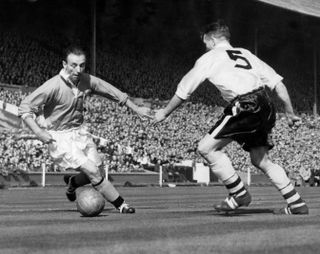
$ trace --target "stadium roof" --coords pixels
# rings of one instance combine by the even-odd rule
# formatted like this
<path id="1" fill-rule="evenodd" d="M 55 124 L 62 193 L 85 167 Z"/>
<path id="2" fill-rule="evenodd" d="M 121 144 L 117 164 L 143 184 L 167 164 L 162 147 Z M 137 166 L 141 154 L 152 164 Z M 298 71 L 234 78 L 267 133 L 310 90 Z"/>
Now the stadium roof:
<path id="1" fill-rule="evenodd" d="M 273 5 L 290 10 L 295 11 L 300 13 L 317 17 L 320 17 L 320 1 L 318 0 L 258 0 L 258 1 Z"/>

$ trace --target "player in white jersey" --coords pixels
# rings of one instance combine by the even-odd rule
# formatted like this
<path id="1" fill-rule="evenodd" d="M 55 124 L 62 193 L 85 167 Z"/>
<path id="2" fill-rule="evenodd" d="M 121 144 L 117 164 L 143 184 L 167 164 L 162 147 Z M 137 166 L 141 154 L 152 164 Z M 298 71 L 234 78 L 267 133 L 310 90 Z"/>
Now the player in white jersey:
<path id="1" fill-rule="evenodd" d="M 92 137 L 83 124 L 84 120 L 83 114 L 84 108 L 83 104 L 85 99 L 86 94 L 90 93 L 102 96 L 117 102 L 122 106 L 126 106 L 133 110 L 141 118 L 149 117 L 150 109 L 145 107 L 139 107 L 130 100 L 127 94 L 122 92 L 118 89 L 107 82 L 94 76 L 85 73 L 86 56 L 84 51 L 78 47 L 71 47 L 66 50 L 63 62 L 63 68 L 60 73 L 47 81 L 28 96 L 22 101 L 19 107 L 19 114 L 27 125 L 36 135 L 39 139 L 48 145 L 49 152 L 55 163 L 65 169 L 69 168 L 78 169 L 81 173 L 68 179 L 68 185 L 67 196 L 70 201 L 76 200 L 76 188 L 89 183 L 97 190 L 122 213 L 134 213 L 135 209 L 127 204 L 114 187 L 99 170 L 101 161 Z M 43 122 L 41 127 L 35 120 L 35 116 L 40 113 L 41 108 L 43 113 Z"/>
<path id="2" fill-rule="evenodd" d="M 229 42 L 230 38 L 230 31 L 223 21 L 218 21 L 207 26 L 202 35 L 202 39 L 208 51 L 197 60 L 194 66 L 182 79 L 178 85 L 176 92 L 166 107 L 157 111 L 153 119 L 154 124 L 164 120 L 181 104 L 190 96 L 203 81 L 208 80 L 218 88 L 222 96 L 229 104 L 209 133 L 202 138 L 198 145 L 198 152 L 208 163 L 212 171 L 225 185 L 229 193 L 228 197 L 214 208 L 218 210 L 229 211 L 242 206 L 248 206 L 251 201 L 251 196 L 233 167 L 229 157 L 221 150 L 232 141 L 238 142 L 250 155 L 252 164 L 266 174 L 287 202 L 287 207 L 275 210 L 274 213 L 287 214 L 308 214 L 308 207 L 294 188 L 286 174 L 284 169 L 270 160 L 268 152 L 273 146 L 270 134 L 275 124 L 276 117 L 274 107 L 265 90 L 267 87 L 275 91 L 284 104 L 285 111 L 289 126 L 300 120 L 294 113 L 289 95 L 285 86 L 282 82 L 282 77 L 276 73 L 273 69 L 246 49 L 232 47 Z"/>

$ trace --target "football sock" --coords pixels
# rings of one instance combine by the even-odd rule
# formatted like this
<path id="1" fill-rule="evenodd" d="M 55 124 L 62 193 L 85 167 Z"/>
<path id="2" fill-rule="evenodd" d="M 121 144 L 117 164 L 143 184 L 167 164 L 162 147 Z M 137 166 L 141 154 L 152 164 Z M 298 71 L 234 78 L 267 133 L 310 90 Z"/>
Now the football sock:
<path id="1" fill-rule="evenodd" d="M 267 166 L 269 167 L 263 170 L 266 175 L 268 176 L 271 181 L 276 187 L 279 191 L 280 190 L 287 186 L 290 182 L 290 180 L 286 174 L 283 168 L 276 164 L 272 163 L 271 166 Z"/>
<path id="2" fill-rule="evenodd" d="M 119 194 L 118 192 L 112 184 L 106 178 L 102 178 L 101 181 L 96 184 L 92 185 L 96 190 L 100 192 L 107 201 L 112 202 L 116 200 L 119 196 Z"/>
<path id="3" fill-rule="evenodd" d="M 305 205 L 305 203 L 301 198 L 300 196 L 294 188 L 294 187 L 291 182 L 287 186 L 279 190 L 284 198 L 288 204 L 289 207 L 292 208 L 297 208 Z"/>
<path id="4" fill-rule="evenodd" d="M 230 196 L 240 196 L 244 195 L 247 191 L 241 179 L 238 175 L 237 173 L 233 173 L 235 174 L 228 179 L 222 182 L 225 184 L 225 185 L 228 191 Z"/>
<path id="5" fill-rule="evenodd" d="M 290 181 L 283 168 L 276 164 L 272 164 L 272 166 L 265 170 L 266 175 L 270 178 L 271 181 L 276 187 L 280 192 L 290 207 L 294 208 L 305 205 L 305 203 L 301 198 Z"/>
<path id="6" fill-rule="evenodd" d="M 229 193 L 229 195 L 241 196 L 245 194 L 247 190 L 246 189 L 241 179 L 236 172 L 230 160 L 226 154 L 220 151 L 215 151 L 213 156 L 210 157 L 215 158 L 216 158 L 215 162 L 214 162 L 209 165 L 213 173 L 223 182 L 227 189 Z"/>
<path id="7" fill-rule="evenodd" d="M 71 177 L 71 185 L 76 188 L 86 185 L 90 183 L 91 183 L 91 182 L 87 175 L 82 172 L 78 174 Z"/>
<path id="8" fill-rule="evenodd" d="M 114 205 L 115 208 L 119 209 L 124 202 L 124 199 L 119 195 L 117 199 L 111 202 L 110 203 Z"/>
<path id="9" fill-rule="evenodd" d="M 215 151 L 213 156 L 213 154 L 211 154 L 212 159 L 213 158 L 215 158 L 214 162 L 210 162 L 209 166 L 212 171 L 220 180 L 224 182 L 228 180 L 230 178 L 236 173 L 234 169 L 230 160 L 226 154 L 220 151 Z"/>

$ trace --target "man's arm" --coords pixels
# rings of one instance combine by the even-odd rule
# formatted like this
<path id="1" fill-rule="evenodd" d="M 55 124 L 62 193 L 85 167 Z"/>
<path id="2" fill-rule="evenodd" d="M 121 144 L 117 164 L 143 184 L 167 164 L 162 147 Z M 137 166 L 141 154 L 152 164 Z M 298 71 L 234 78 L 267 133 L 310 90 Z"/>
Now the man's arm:
<path id="1" fill-rule="evenodd" d="M 284 104 L 285 108 L 286 115 L 287 114 L 294 114 L 292 105 L 291 100 L 289 96 L 288 92 L 285 86 L 282 82 L 280 82 L 275 86 L 275 90 L 278 96 Z"/>
<path id="2" fill-rule="evenodd" d="M 206 70 L 207 70 L 206 66 L 203 62 L 198 60 L 195 65 L 182 79 L 178 85 L 177 89 L 175 94 L 165 108 L 157 111 L 154 117 L 153 122 L 154 124 L 160 122 L 164 120 L 177 108 L 186 100 L 189 98 L 189 97 L 198 87 L 206 78 Z"/>
<path id="3" fill-rule="evenodd" d="M 53 141 L 52 136 L 45 130 L 40 127 L 35 120 L 35 116 L 38 112 L 40 107 L 43 105 L 53 96 L 54 92 L 53 86 L 51 82 L 47 82 L 42 85 L 30 94 L 23 100 L 19 106 L 18 111 L 19 116 L 21 117 L 24 122 L 37 137 L 44 143 L 49 143 Z"/>
<path id="4" fill-rule="evenodd" d="M 286 114 L 289 126 L 293 126 L 295 122 L 300 121 L 300 118 L 295 115 L 293 109 L 290 97 L 288 93 L 287 89 L 283 83 L 281 82 L 280 82 L 275 86 L 275 90 L 278 96 L 284 104 L 285 111 L 285 115 Z"/>
<path id="5" fill-rule="evenodd" d="M 166 117 L 168 116 L 177 108 L 184 102 L 184 100 L 175 94 L 167 105 L 164 109 L 164 113 L 166 116 Z"/>
<path id="6" fill-rule="evenodd" d="M 177 108 L 185 101 L 179 97 L 175 94 L 165 108 L 158 110 L 155 115 L 154 118 L 153 122 L 156 123 L 160 122 L 164 120 Z"/>
<path id="7" fill-rule="evenodd" d="M 103 80 L 93 76 L 90 76 L 91 78 L 92 91 L 93 93 L 104 97 L 117 102 L 122 106 L 125 105 L 134 111 L 143 121 L 147 118 L 151 118 L 151 109 L 146 107 L 142 107 L 137 105 L 129 99 L 128 95 L 106 81 Z"/>
<path id="8" fill-rule="evenodd" d="M 33 118 L 32 116 L 28 116 L 23 119 L 24 122 L 30 129 L 43 143 L 47 143 L 47 144 L 55 141 L 49 133 L 45 130 L 41 128 L 40 127 Z"/>
<path id="9" fill-rule="evenodd" d="M 136 113 L 142 120 L 146 120 L 146 118 L 152 118 L 151 113 L 151 109 L 147 107 L 142 107 L 137 105 L 128 98 L 125 105 Z"/>

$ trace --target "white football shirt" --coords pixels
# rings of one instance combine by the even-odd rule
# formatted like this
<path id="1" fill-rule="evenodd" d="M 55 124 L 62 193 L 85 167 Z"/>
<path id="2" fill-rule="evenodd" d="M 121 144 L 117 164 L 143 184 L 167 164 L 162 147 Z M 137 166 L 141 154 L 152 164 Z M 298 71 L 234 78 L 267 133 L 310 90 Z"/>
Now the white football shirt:
<path id="1" fill-rule="evenodd" d="M 222 96 L 226 101 L 230 101 L 238 95 L 245 94 L 259 88 L 260 87 L 267 86 L 272 90 L 274 89 L 276 84 L 284 79 L 274 71 L 271 67 L 247 50 L 242 48 L 233 48 L 227 41 L 219 44 L 213 49 L 202 55 L 196 62 L 194 66 L 182 79 L 178 85 L 176 93 L 177 96 L 184 100 L 188 99 L 200 84 L 207 79 L 218 88 Z"/>

